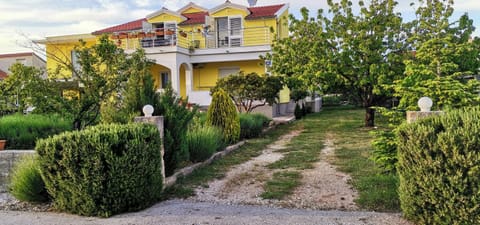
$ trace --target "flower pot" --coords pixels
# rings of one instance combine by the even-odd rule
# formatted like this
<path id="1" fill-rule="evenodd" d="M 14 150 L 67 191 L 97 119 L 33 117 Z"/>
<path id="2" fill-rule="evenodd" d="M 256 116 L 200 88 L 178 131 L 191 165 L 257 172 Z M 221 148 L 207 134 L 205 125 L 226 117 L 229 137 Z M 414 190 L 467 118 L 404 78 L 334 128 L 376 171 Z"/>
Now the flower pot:
<path id="1" fill-rule="evenodd" d="M 165 35 L 164 34 L 164 31 L 162 30 L 158 30 L 160 31 L 156 31 L 156 35 L 161 36 Z"/>
<path id="2" fill-rule="evenodd" d="M 4 150 L 6 145 L 6 140 L 0 140 L 0 150 Z"/>

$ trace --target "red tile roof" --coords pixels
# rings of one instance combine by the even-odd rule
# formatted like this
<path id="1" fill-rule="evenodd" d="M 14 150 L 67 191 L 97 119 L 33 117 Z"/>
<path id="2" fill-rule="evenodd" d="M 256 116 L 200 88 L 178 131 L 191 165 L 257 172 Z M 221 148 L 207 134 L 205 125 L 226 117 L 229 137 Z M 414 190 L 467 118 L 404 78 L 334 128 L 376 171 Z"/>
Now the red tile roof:
<path id="1" fill-rule="evenodd" d="M 278 5 L 262 6 L 256 7 L 252 7 L 247 9 L 252 13 L 244 19 L 253 19 L 268 18 L 275 17 L 275 14 L 286 4 L 280 4 Z M 107 33 L 119 32 L 124 31 L 129 31 L 142 29 L 142 21 L 148 21 L 144 18 L 118 25 L 99 30 L 92 33 L 93 35 L 97 35 Z M 189 13 L 181 14 L 188 19 L 178 24 L 180 25 L 201 24 L 205 23 L 205 16 L 208 15 L 208 12 L 197 12 L 195 13 Z"/>
<path id="2" fill-rule="evenodd" d="M 124 31 L 129 31 L 142 29 L 142 23 L 143 21 L 147 21 L 146 18 L 141 18 L 143 19 L 140 19 L 122 24 L 114 26 L 100 30 L 94 32 L 91 34 L 96 35 L 106 33 L 110 33 Z"/>
<path id="3" fill-rule="evenodd" d="M 35 53 L 29 52 L 26 52 L 22 53 L 18 53 L 4 54 L 0 54 L 0 58 L 7 58 L 22 57 L 31 56 Z"/>
<path id="4" fill-rule="evenodd" d="M 252 13 L 245 18 L 246 19 L 251 19 L 268 18 L 275 17 L 275 14 L 286 4 L 282 4 L 278 5 L 263 6 L 255 7 L 251 7 L 247 9 Z"/>
<path id="5" fill-rule="evenodd" d="M 187 18 L 188 19 L 184 21 L 179 24 L 179 25 L 183 25 L 200 24 L 204 24 L 205 22 L 205 16 L 209 15 L 208 14 L 208 12 L 198 12 L 194 13 L 187 13 L 181 14 Z"/>
<path id="6" fill-rule="evenodd" d="M 0 80 L 2 80 L 6 78 L 7 76 L 8 78 L 8 74 L 2 70 L 0 68 Z"/>

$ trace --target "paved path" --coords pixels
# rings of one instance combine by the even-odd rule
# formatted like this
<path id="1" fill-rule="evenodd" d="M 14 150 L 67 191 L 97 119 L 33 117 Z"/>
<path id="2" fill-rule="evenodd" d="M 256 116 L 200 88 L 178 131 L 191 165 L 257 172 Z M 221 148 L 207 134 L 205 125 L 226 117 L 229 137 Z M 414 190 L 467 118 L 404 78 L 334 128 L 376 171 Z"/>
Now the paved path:
<path id="1" fill-rule="evenodd" d="M 247 224 L 251 225 L 276 224 L 288 225 L 315 224 L 335 225 L 339 224 L 346 225 L 371 225 L 408 224 L 406 223 L 398 223 L 399 214 L 392 214 L 369 212 L 320 211 L 291 209 L 280 209 L 258 206 L 230 205 L 179 200 L 171 200 L 159 203 L 148 209 L 135 213 L 130 213 L 119 215 L 105 219 L 101 218 L 83 217 L 68 214 L 43 212 L 43 213 L 11 211 L 0 211 L 0 224 L 5 225 L 62 225 L 66 224 L 73 225 L 127 225 L 182 224 L 189 225 L 196 224 L 229 224 L 234 225 Z"/>

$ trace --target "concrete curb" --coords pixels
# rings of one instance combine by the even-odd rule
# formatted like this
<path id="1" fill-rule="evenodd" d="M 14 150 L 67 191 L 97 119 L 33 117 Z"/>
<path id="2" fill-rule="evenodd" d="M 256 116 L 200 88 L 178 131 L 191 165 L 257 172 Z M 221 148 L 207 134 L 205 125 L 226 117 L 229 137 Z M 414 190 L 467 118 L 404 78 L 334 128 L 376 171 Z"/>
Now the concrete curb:
<path id="1" fill-rule="evenodd" d="M 165 187 L 170 187 L 175 184 L 178 178 L 181 177 L 186 176 L 190 174 L 194 171 L 202 167 L 209 165 L 216 160 L 220 159 L 237 149 L 244 145 L 247 141 L 241 141 L 236 144 L 226 147 L 223 151 L 219 152 L 218 152 L 213 155 L 208 159 L 202 162 L 197 163 L 187 167 L 183 168 L 165 179 Z"/>

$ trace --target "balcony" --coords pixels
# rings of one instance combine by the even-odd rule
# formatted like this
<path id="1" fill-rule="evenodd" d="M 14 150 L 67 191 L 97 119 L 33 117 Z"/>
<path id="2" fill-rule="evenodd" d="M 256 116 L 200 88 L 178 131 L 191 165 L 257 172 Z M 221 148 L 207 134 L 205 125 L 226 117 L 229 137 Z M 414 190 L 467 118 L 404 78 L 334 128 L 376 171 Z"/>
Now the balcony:
<path id="1" fill-rule="evenodd" d="M 170 46 L 174 46 L 187 49 L 191 52 L 195 51 L 197 49 L 215 49 L 241 47 L 262 46 L 270 45 L 275 36 L 270 30 L 270 27 L 255 27 L 251 28 L 248 28 L 232 30 L 220 30 L 218 31 L 206 29 L 192 32 L 188 32 L 178 28 L 176 29 L 155 29 L 154 31 L 146 32 L 142 30 L 128 32 L 111 34 L 111 38 L 120 47 L 126 50 L 134 50 L 138 48 L 153 48 Z"/>

